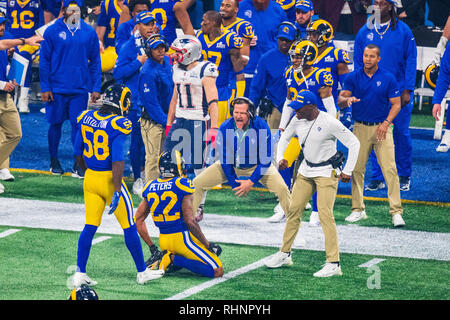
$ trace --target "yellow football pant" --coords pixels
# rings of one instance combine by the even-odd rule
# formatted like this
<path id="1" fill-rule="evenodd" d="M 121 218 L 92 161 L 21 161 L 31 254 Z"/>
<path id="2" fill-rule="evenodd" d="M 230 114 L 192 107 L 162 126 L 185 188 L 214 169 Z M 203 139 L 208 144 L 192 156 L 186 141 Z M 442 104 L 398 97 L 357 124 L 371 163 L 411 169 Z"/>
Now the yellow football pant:
<path id="1" fill-rule="evenodd" d="M 218 101 L 218 126 L 220 127 L 221 124 L 227 119 L 231 117 L 230 115 L 229 106 L 229 101 L 227 100 L 223 100 L 225 101 Z"/>
<path id="2" fill-rule="evenodd" d="M 112 178 L 112 171 L 95 171 L 88 169 L 85 174 L 83 186 L 85 206 L 86 224 L 97 226 L 100 226 L 103 213 L 105 209 L 105 206 L 110 204 L 114 193 L 114 186 Z M 122 229 L 126 229 L 135 224 L 132 199 L 125 183 L 122 181 L 121 197 L 117 208 L 114 214 Z"/>

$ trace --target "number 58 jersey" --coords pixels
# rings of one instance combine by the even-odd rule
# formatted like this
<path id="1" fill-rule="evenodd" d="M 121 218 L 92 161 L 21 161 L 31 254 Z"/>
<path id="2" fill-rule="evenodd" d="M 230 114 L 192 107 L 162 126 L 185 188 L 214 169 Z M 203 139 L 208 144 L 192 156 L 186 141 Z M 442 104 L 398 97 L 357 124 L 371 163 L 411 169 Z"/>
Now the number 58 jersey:
<path id="1" fill-rule="evenodd" d="M 184 221 L 182 210 L 182 204 L 183 198 L 187 195 L 194 193 L 195 189 L 191 180 L 180 177 L 174 177 L 172 178 L 158 178 L 147 183 L 143 189 L 142 196 L 147 202 L 155 224 L 159 229 L 161 234 L 168 234 L 186 231 L 187 227 Z"/>
<path id="2" fill-rule="evenodd" d="M 87 167 L 92 170 L 97 171 L 112 171 L 112 162 L 120 161 L 124 161 L 125 152 L 124 147 L 127 136 L 131 133 L 132 127 L 131 121 L 122 116 L 111 114 L 103 114 L 96 110 L 85 110 L 77 117 L 78 129 L 75 145 L 75 156 L 83 155 Z"/>

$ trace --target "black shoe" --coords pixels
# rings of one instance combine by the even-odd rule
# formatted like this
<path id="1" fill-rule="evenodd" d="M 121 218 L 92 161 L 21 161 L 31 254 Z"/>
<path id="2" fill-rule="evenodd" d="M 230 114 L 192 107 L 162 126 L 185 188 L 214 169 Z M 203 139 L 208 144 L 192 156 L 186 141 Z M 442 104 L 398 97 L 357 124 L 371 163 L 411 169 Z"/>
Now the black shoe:
<path id="1" fill-rule="evenodd" d="M 51 159 L 50 170 L 50 172 L 54 175 L 60 175 L 64 174 L 64 170 L 62 168 L 58 159 L 54 158 L 55 159 Z"/>
<path id="2" fill-rule="evenodd" d="M 365 188 L 365 190 L 374 191 L 378 190 L 383 189 L 386 187 L 385 183 L 382 181 L 376 180 L 372 180 Z"/>
<path id="3" fill-rule="evenodd" d="M 410 189 L 410 185 L 411 181 L 410 177 L 404 177 L 400 176 L 399 178 L 400 186 L 400 190 L 403 191 L 409 191 Z"/>
<path id="4" fill-rule="evenodd" d="M 74 163 L 74 165 L 72 171 L 72 177 L 83 179 L 84 177 L 85 172 L 79 167 L 77 163 Z"/>

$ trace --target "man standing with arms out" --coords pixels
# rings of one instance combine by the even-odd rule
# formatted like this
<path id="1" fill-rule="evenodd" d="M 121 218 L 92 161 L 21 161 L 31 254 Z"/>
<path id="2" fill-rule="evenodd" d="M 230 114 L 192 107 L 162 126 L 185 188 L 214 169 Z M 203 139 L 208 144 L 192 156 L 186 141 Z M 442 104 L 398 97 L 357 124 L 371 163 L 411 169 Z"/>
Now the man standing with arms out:
<path id="1" fill-rule="evenodd" d="M 163 152 L 158 159 L 158 165 L 161 176 L 147 184 L 143 192 L 143 199 L 136 212 L 136 223 L 140 235 L 145 242 L 151 241 L 145 222 L 146 217 L 151 213 L 154 223 L 160 230 L 159 242 L 164 254 L 161 259 L 153 264 L 150 272 L 155 274 L 155 280 L 161 272 L 163 274 L 172 266 L 176 268 L 185 268 L 195 273 L 209 278 L 222 277 L 224 273 L 222 263 L 218 257 L 222 251 L 220 246 L 208 241 L 195 219 L 192 203 L 192 195 L 194 188 L 191 181 L 184 177 L 184 162 L 179 152 L 175 150 L 174 152 Z"/>
<path id="2" fill-rule="evenodd" d="M 128 118 L 133 124 L 133 129 L 131 134 L 130 153 L 130 160 L 132 168 L 134 181 L 133 190 L 133 194 L 141 194 L 144 184 L 145 177 L 141 177 L 141 169 L 145 164 L 145 149 L 142 138 L 141 129 L 141 124 L 139 120 L 141 115 L 138 86 L 139 72 L 148 58 L 144 50 L 144 43 L 149 37 L 157 32 L 156 25 L 156 20 L 149 11 L 143 11 L 138 14 L 136 18 L 136 29 L 139 33 L 139 37 L 133 35 L 123 46 L 119 54 L 114 68 L 113 75 L 117 82 L 125 85 L 131 90 L 132 98 L 131 110 L 129 111 Z"/>
<path id="3" fill-rule="evenodd" d="M 399 86 L 401 102 L 401 110 L 394 120 L 394 128 L 393 132 L 395 147 L 395 159 L 398 172 L 400 179 L 400 190 L 405 191 L 409 191 L 410 187 L 412 167 L 412 141 L 409 128 L 414 99 L 413 100 L 416 79 L 417 61 L 417 49 L 413 34 L 408 26 L 397 17 L 395 5 L 397 1 L 393 0 L 375 0 L 375 5 L 380 9 L 380 25 L 376 20 L 373 26 L 364 25 L 359 31 L 356 37 L 354 47 L 354 58 L 355 70 L 363 67 L 363 55 L 364 49 L 368 44 L 372 43 L 376 45 L 380 48 L 381 55 L 380 67 L 393 74 Z M 373 152 L 371 157 L 372 167 L 372 172 L 371 183 L 367 186 L 367 190 L 377 190 L 384 187 L 383 176 L 375 158 Z"/>
<path id="4" fill-rule="evenodd" d="M 345 183 L 349 181 L 358 156 L 359 142 L 353 133 L 343 126 L 343 124 L 329 114 L 318 109 L 316 95 L 309 91 L 301 91 L 290 105 L 295 111 L 296 115 L 283 133 L 278 144 L 277 159 L 280 168 L 285 168 L 288 164 L 283 155 L 292 137 L 296 134 L 302 142 L 304 158 L 300 165 L 298 174 L 292 189 L 292 194 L 281 248 L 279 252 L 266 262 L 266 266 L 270 268 L 276 268 L 286 265 L 292 265 L 291 248 L 299 229 L 302 215 L 306 204 L 316 190 L 318 195 L 319 216 L 325 238 L 326 263 L 322 269 L 314 274 L 315 277 L 328 277 L 342 274 L 339 255 L 337 230 L 333 214 L 333 209 L 339 180 Z M 342 154 L 336 150 L 337 140 L 341 141 L 349 150 L 347 164 L 342 168 L 345 159 Z"/>
<path id="5" fill-rule="evenodd" d="M 137 231 L 133 211 L 132 199 L 123 180 L 124 160 L 124 146 L 127 136 L 131 131 L 132 123 L 123 116 L 129 109 L 131 102 L 131 94 L 128 88 L 117 84 L 106 89 L 102 107 L 98 110 L 87 110 L 81 113 L 78 118 L 78 128 L 75 146 L 75 153 L 78 163 L 86 172 L 83 188 L 84 192 L 86 221 L 78 241 L 77 262 L 77 270 L 73 278 L 73 285 L 77 288 L 84 284 L 91 286 L 98 284 L 86 274 L 86 267 L 89 256 L 93 238 L 100 224 L 106 203 L 110 203 L 110 209 L 108 214 L 114 213 L 124 233 L 125 243 L 133 259 L 138 272 L 137 277 L 138 284 L 143 284 L 155 277 L 161 277 L 163 273 L 157 274 L 146 268 L 140 240 Z"/>
<path id="6" fill-rule="evenodd" d="M 219 12 L 215 11 L 207 11 L 203 16 L 201 24 L 201 29 L 197 34 L 197 38 L 200 40 L 202 47 L 203 60 L 207 60 L 216 64 L 218 71 L 218 76 L 216 80 L 216 84 L 218 92 L 218 122 L 219 126 L 228 118 L 230 114 L 228 109 L 229 101 L 232 92 L 232 88 L 236 82 L 235 78 L 235 74 L 243 69 L 248 60 L 242 56 L 240 50 L 243 45 L 243 39 L 233 32 L 228 30 L 222 30 L 222 18 Z"/>
<path id="7" fill-rule="evenodd" d="M 161 153 L 165 137 L 165 130 L 167 122 L 167 115 L 174 87 L 172 76 L 172 67 L 170 62 L 170 58 L 166 56 L 169 46 L 163 35 L 155 34 L 145 41 L 145 50 L 148 57 L 139 75 L 138 85 L 139 91 L 139 100 L 141 104 L 141 131 L 143 142 L 145 146 L 145 175 L 146 183 L 159 177 L 159 173 L 157 165 L 158 158 Z"/>
<path id="8" fill-rule="evenodd" d="M 241 54 L 244 59 L 249 60 L 250 50 L 250 44 L 254 34 L 253 28 L 250 22 L 240 18 L 237 18 L 237 14 L 239 10 L 239 0 L 223 0 L 220 7 L 220 13 L 222 17 L 222 25 L 224 29 L 232 31 L 239 35 L 243 40 L 243 45 L 240 50 Z M 244 95 L 245 91 L 245 78 L 243 70 L 236 73 L 236 88 L 233 89 L 232 98 Z M 247 65 L 248 61 L 244 64 L 244 68 Z"/>
<path id="9" fill-rule="evenodd" d="M 353 131 L 361 143 L 358 159 L 352 175 L 352 212 L 345 220 L 349 222 L 355 222 L 367 218 L 363 197 L 364 177 L 367 161 L 373 149 L 376 155 L 387 184 L 389 205 L 394 227 L 400 227 L 405 225 L 402 215 L 403 211 L 400 195 L 400 186 L 395 161 L 395 154 L 392 130 L 392 122 L 400 111 L 401 107 L 401 101 L 399 88 L 397 82 L 392 74 L 378 66 L 380 59 L 380 50 L 375 44 L 369 44 L 364 50 L 363 60 L 364 67 L 356 70 L 349 74 L 344 83 L 344 87 L 339 96 L 339 107 L 346 107 L 352 105 L 352 116 L 355 122 Z"/>
<path id="10" fill-rule="evenodd" d="M 42 100 L 45 104 L 46 117 L 49 124 L 48 139 L 50 158 L 50 170 L 52 174 L 60 175 L 64 173 L 58 158 L 58 152 L 62 131 L 62 126 L 65 120 L 69 120 L 72 127 L 72 144 L 75 140 L 77 117 L 88 106 L 89 92 L 91 92 L 91 101 L 95 102 L 100 97 L 101 83 L 101 65 L 99 43 L 97 35 L 94 29 L 80 18 L 80 12 L 81 0 L 63 0 L 63 16 L 46 29 L 41 47 L 39 63 L 39 75 L 42 94 Z M 82 178 L 85 174 L 75 163 L 72 170 L 73 176 Z"/>
<path id="11" fill-rule="evenodd" d="M 239 4 L 239 11 L 237 15 L 238 17 L 250 22 L 254 30 L 254 36 L 250 45 L 250 58 L 244 70 L 246 85 L 244 96 L 248 97 L 251 82 L 258 62 L 261 56 L 268 51 L 277 47 L 277 40 L 276 38 L 277 26 L 283 22 L 288 20 L 286 14 L 279 4 L 274 1 L 268 0 L 242 0 Z"/>

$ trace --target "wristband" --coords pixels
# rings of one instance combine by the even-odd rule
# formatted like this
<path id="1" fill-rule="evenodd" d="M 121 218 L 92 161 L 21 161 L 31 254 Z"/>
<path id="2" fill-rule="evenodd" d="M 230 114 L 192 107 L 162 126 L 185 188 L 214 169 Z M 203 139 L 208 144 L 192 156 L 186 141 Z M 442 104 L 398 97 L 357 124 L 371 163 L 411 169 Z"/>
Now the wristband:
<path id="1" fill-rule="evenodd" d="M 391 125 L 393 123 L 389 121 L 390 120 L 385 119 L 384 121 Z"/>
<path id="2" fill-rule="evenodd" d="M 207 105 L 208 105 L 208 107 L 213 103 L 218 103 L 218 99 L 214 99 L 210 101 L 209 101 Z"/>
<path id="3" fill-rule="evenodd" d="M 18 39 L 22 41 L 22 44 L 20 45 L 25 45 L 26 42 L 24 38 L 20 38 Z"/>

